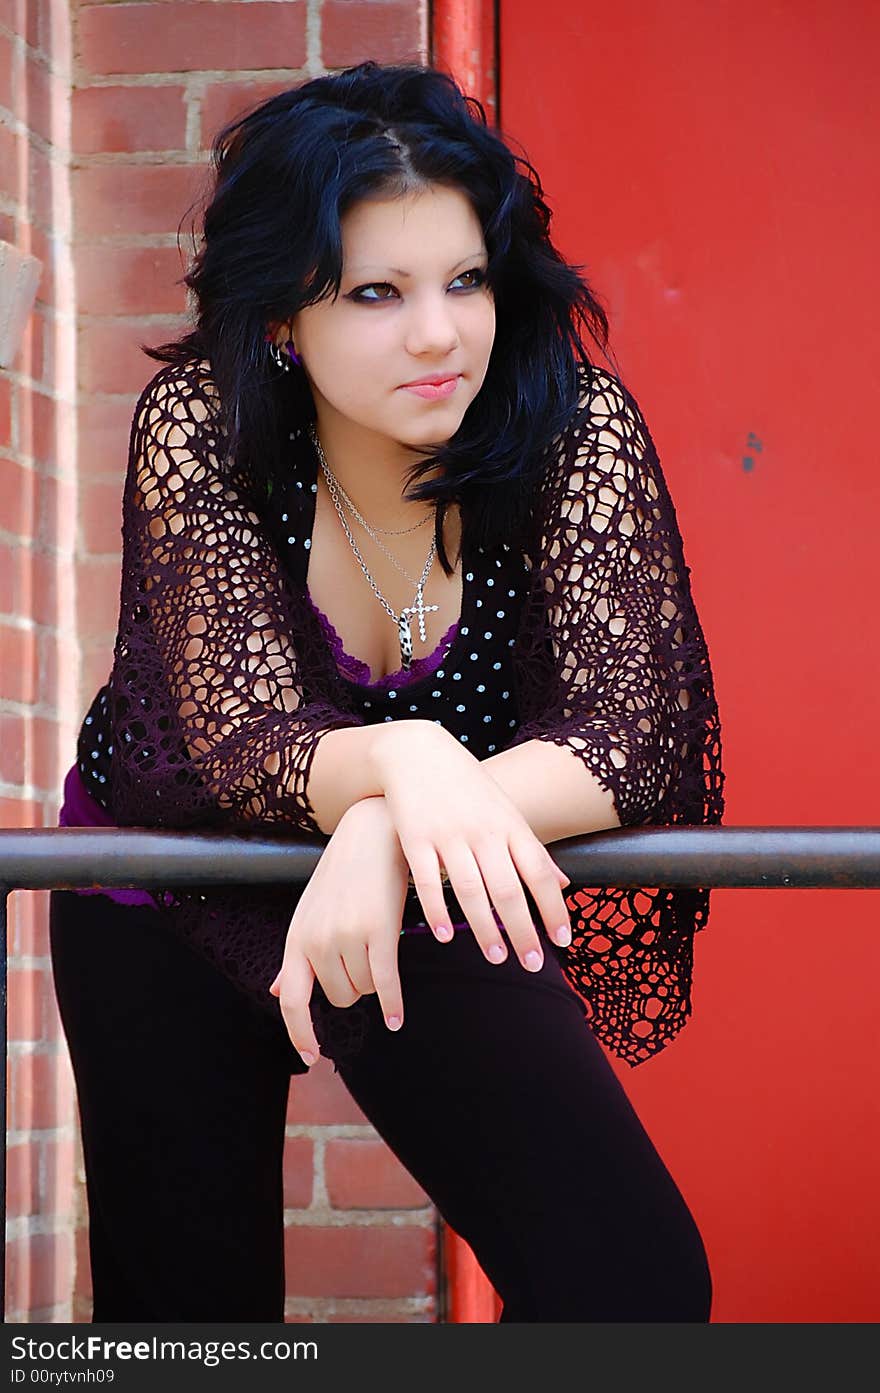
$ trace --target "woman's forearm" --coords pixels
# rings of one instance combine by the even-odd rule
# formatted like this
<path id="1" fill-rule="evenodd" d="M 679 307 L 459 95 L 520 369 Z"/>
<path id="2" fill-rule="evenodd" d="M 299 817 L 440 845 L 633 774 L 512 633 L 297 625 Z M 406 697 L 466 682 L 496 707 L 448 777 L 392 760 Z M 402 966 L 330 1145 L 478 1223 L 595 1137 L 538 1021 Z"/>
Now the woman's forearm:
<path id="1" fill-rule="evenodd" d="M 332 834 L 346 810 L 362 799 L 384 795 L 390 757 L 405 758 L 405 742 L 437 738 L 442 728 L 427 720 L 405 721 L 350 727 L 330 731 L 319 740 L 312 758 L 307 785 L 307 795 L 319 826 L 326 835 Z"/>
<path id="2" fill-rule="evenodd" d="M 522 814 L 537 837 L 545 845 L 558 840 L 591 832 L 621 827 L 612 796 L 585 767 L 582 761 L 570 751 L 549 741 L 533 739 L 482 760 L 481 767 L 496 781 Z"/>

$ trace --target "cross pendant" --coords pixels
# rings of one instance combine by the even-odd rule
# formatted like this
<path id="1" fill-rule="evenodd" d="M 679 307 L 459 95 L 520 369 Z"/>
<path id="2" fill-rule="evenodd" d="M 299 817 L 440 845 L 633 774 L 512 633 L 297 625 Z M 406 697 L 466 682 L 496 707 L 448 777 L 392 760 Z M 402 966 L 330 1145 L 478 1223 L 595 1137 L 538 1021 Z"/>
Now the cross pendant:
<path id="1" fill-rule="evenodd" d="M 426 637 L 426 633 L 424 617 L 425 613 L 439 610 L 439 605 L 425 605 L 422 591 L 418 589 L 417 593 L 415 606 L 404 609 L 401 613 L 402 616 L 410 616 L 414 614 L 418 614 L 419 627 L 420 640 L 425 643 Z"/>
<path id="2" fill-rule="evenodd" d="M 410 616 L 418 614 L 419 620 L 419 629 L 421 640 L 425 641 L 426 634 L 424 622 L 424 616 L 425 612 L 439 609 L 438 605 L 425 606 L 420 591 L 417 605 L 401 611 L 398 621 L 398 627 L 401 656 L 401 666 L 404 671 L 410 671 L 413 653 L 412 644 L 412 633 L 410 623 Z"/>

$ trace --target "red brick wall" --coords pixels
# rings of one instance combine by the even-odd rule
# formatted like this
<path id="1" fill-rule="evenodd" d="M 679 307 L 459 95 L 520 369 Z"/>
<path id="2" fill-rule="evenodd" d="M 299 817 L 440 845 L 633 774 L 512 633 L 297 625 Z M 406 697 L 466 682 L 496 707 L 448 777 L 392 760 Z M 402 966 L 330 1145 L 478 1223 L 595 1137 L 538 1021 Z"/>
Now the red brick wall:
<path id="1" fill-rule="evenodd" d="M 0 237 L 43 262 L 36 301 L 17 354 L 0 376 L 0 824 L 7 826 L 41 826 L 55 823 L 60 759 L 74 737 L 77 669 L 72 574 L 74 562 L 76 465 L 74 351 L 75 331 L 71 259 L 72 214 L 69 187 L 70 32 L 66 5 L 60 0 L 2 0 L 0 7 Z M 74 1267 L 74 1214 L 77 1204 L 72 1077 L 52 991 L 47 941 L 47 895 L 21 892 L 10 898 L 8 1047 L 7 1320 L 63 1320 L 69 1316 Z"/>
<path id="2" fill-rule="evenodd" d="M 12 134 L 3 133 L 3 166 L 9 138 L 32 153 L 28 196 L 2 190 L 0 235 L 43 254 L 49 242 L 58 246 L 66 301 L 62 354 L 53 349 L 61 317 L 47 272 L 21 357 L 0 389 L 0 447 L 14 487 L 0 490 L 2 668 L 10 689 L 0 692 L 4 763 L 0 776 L 2 822 L 53 826 L 79 720 L 109 666 L 118 604 L 120 499 L 131 413 L 136 396 L 157 366 L 137 346 L 170 338 L 183 326 L 185 309 L 176 231 L 204 178 L 205 154 L 215 128 L 244 105 L 319 72 L 372 57 L 385 61 L 427 58 L 427 0 L 156 0 L 152 3 L 72 4 L 68 35 L 64 0 L 0 0 L 0 103 L 11 116 Z M 346 1094 L 330 1065 L 323 1063 L 291 1087 L 285 1172 L 288 1317 L 290 1321 L 434 1321 L 439 1314 L 437 1213 Z M 88 1320 L 91 1312 L 85 1204 L 70 1076 L 49 977 L 44 908 L 22 893 L 14 911 L 12 997 L 13 1129 L 10 1145 L 10 1212 L 14 1217 L 7 1320 Z M 15 57 L 13 89 L 3 88 L 6 51 Z M 57 181 L 68 201 L 52 202 Z"/>

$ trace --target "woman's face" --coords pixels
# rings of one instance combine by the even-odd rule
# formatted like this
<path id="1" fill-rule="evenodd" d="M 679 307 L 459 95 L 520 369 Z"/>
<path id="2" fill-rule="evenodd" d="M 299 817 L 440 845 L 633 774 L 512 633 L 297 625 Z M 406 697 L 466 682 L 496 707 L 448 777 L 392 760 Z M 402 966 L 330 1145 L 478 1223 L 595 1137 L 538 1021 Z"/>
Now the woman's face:
<path id="1" fill-rule="evenodd" d="M 484 382 L 495 333 L 495 306 L 484 279 L 488 260 L 481 224 L 466 196 L 456 189 L 434 185 L 403 197 L 358 203 L 342 218 L 343 272 L 339 295 L 302 310 L 292 321 L 292 337 L 314 395 L 320 426 L 354 427 L 416 447 L 449 440 Z M 404 385 L 434 375 L 452 379 L 452 388 L 422 395 Z"/>

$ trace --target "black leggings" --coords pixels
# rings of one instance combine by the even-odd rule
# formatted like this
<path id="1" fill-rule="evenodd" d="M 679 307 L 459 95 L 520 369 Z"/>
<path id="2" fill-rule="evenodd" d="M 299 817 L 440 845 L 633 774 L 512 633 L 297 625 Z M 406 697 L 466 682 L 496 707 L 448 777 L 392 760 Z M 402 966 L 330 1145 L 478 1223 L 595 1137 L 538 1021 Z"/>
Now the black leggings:
<path id="1" fill-rule="evenodd" d="M 489 965 L 469 930 L 442 945 L 429 934 L 404 935 L 399 945 L 405 1021 L 398 1034 L 386 1028 L 373 994 L 366 1043 L 357 1059 L 339 1065 L 339 1075 L 371 1124 L 424 1189 L 450 1226 L 467 1241 L 503 1301 L 502 1321 L 566 1322 L 625 1321 L 708 1322 L 712 1283 L 703 1243 L 692 1216 L 598 1044 L 548 945 L 540 974 L 524 971 L 512 951 L 502 966 Z M 155 910 L 53 891 L 50 929 L 54 982 L 77 1085 L 86 1172 L 94 1321 L 284 1321 L 282 1160 L 293 1049 L 280 1015 L 274 1020 L 178 939 Z"/>

